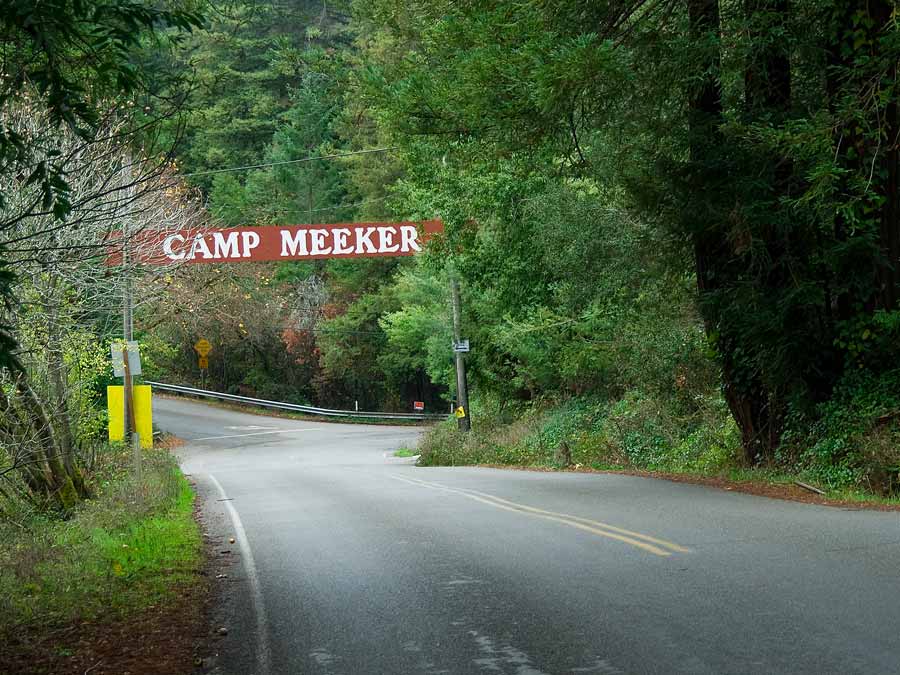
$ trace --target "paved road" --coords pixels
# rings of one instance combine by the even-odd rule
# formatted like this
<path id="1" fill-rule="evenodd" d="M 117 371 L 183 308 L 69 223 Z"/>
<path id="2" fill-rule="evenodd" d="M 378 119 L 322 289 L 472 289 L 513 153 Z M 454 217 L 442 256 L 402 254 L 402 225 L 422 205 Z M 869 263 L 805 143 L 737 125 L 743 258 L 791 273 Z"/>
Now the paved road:
<path id="1" fill-rule="evenodd" d="M 201 487 L 209 527 L 221 537 L 234 536 L 235 567 L 229 577 L 228 606 L 220 619 L 230 627 L 215 666 L 223 674 L 578 673 L 900 673 L 900 514 L 845 510 L 779 501 L 690 485 L 625 476 L 526 472 L 468 468 L 419 468 L 391 456 L 390 450 L 417 442 L 417 429 L 291 421 L 232 412 L 184 401 L 156 400 L 155 413 L 158 424 L 184 438 L 183 465 Z"/>

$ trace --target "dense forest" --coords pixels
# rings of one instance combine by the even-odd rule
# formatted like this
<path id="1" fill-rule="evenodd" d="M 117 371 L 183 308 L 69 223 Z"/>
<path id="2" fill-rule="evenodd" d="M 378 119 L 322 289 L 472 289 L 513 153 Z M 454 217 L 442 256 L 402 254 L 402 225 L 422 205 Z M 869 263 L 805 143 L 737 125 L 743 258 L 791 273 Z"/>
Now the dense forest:
<path id="1" fill-rule="evenodd" d="M 474 432 L 460 435 L 450 423 L 438 425 L 424 441 L 422 462 L 635 467 L 711 474 L 745 466 L 799 476 L 829 488 L 859 488 L 887 495 L 900 489 L 900 307 L 900 124 L 897 75 L 900 46 L 897 5 L 891 0 L 649 0 L 596 2 L 532 0 L 312 2 L 235 2 L 174 4 L 160 14 L 123 13 L 93 51 L 100 62 L 70 60 L 59 73 L 49 52 L 16 52 L 28 29 L 6 18 L 4 54 L 25 75 L 4 81 L 0 290 L 8 300 L 0 334 L 4 372 L 0 445 L 18 467 L 12 439 L 31 436 L 47 457 L 20 465 L 27 494 L 50 494 L 63 482 L 85 495 L 77 466 L 103 432 L 108 343 L 121 337 L 121 288 L 132 283 L 138 300 L 134 321 L 147 379 L 201 384 L 194 344 L 202 336 L 213 344 L 205 386 L 215 390 L 339 408 L 406 410 L 418 399 L 431 411 L 449 411 L 455 399 L 449 279 L 461 280 Z M 446 231 L 414 259 L 373 259 L 103 271 L 98 241 L 123 227 L 267 225 L 427 219 L 442 218 Z M 59 48 L 78 49 L 54 23 Z M 95 91 L 78 83 L 93 74 Z"/>

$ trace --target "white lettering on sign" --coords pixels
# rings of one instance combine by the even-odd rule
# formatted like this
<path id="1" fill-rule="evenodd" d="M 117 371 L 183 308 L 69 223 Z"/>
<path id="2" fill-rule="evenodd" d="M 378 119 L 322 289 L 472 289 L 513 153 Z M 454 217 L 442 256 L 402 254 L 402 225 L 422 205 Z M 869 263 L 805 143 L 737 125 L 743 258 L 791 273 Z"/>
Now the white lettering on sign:
<path id="1" fill-rule="evenodd" d="M 202 232 L 195 230 L 165 233 L 150 233 L 145 238 L 144 249 L 136 252 L 135 259 L 145 263 L 200 262 L 272 261 L 290 259 L 341 257 L 395 256 L 411 255 L 423 249 L 423 242 L 442 229 L 441 221 L 424 221 L 419 225 L 411 222 L 259 227 L 212 229 Z M 111 253 L 107 264 L 118 264 L 115 254 Z"/>
<path id="2" fill-rule="evenodd" d="M 354 227 L 357 241 L 355 252 L 358 254 L 363 253 L 375 253 L 376 249 L 371 240 L 371 236 L 375 231 L 376 228 L 372 227 L 367 228 L 355 228 Z"/>
<path id="3" fill-rule="evenodd" d="M 284 257 L 308 256 L 309 254 L 307 243 L 307 230 L 299 230 L 292 235 L 289 230 L 281 230 L 281 256 Z"/>
<path id="4" fill-rule="evenodd" d="M 260 237 L 256 232 L 250 231 L 245 231 L 240 234 L 242 234 L 243 252 L 242 257 L 246 258 L 251 257 L 251 251 L 260 245 Z"/>
<path id="5" fill-rule="evenodd" d="M 169 259 L 174 261 L 183 259 L 186 253 L 182 250 L 175 252 L 172 245 L 177 241 L 182 245 L 186 239 L 182 235 L 178 234 L 172 234 L 164 239 L 162 247 L 164 255 Z"/>
<path id="6" fill-rule="evenodd" d="M 240 256 L 239 251 L 238 232 L 230 232 L 226 235 L 222 232 L 214 232 L 212 235 L 214 244 L 213 249 L 215 258 L 235 258 Z"/>
<path id="7" fill-rule="evenodd" d="M 338 255 L 343 254 L 350 254 L 354 251 L 353 247 L 347 245 L 347 240 L 351 233 L 350 229 L 342 228 L 337 228 L 332 231 L 334 243 L 333 249 L 333 253 Z"/>
<path id="8" fill-rule="evenodd" d="M 416 227 L 409 225 L 400 226 L 400 230 L 402 239 L 401 249 L 403 252 L 414 251 L 421 251 L 421 248 L 417 241 L 418 233 Z"/>
<path id="9" fill-rule="evenodd" d="M 378 227 L 379 233 L 380 245 L 378 249 L 380 253 L 389 253 L 396 252 L 400 249 L 400 244 L 394 244 L 393 239 L 394 233 L 393 229 Z"/>
<path id="10" fill-rule="evenodd" d="M 188 257 L 188 259 L 194 259 L 199 252 L 205 260 L 214 257 L 208 246 L 203 235 L 199 234 L 194 237 Z"/>
<path id="11" fill-rule="evenodd" d="M 309 231 L 311 243 L 311 255 L 326 255 L 332 252 L 332 247 L 325 247 L 325 242 L 329 234 L 329 230 L 319 229 L 313 229 Z"/>

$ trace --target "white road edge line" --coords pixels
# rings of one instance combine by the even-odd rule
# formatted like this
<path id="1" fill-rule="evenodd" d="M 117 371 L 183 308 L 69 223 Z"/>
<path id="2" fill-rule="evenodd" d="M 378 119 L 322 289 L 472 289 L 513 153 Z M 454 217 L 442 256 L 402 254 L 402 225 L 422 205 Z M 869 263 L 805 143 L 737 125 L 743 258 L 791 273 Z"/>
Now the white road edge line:
<path id="1" fill-rule="evenodd" d="M 188 438 L 184 440 L 191 442 L 222 439 L 237 438 L 260 435 L 273 434 L 291 433 L 309 431 L 315 431 L 320 429 L 314 428 L 302 428 L 300 429 L 278 430 L 270 431 L 256 432 L 244 434 L 227 435 L 196 438 L 192 439 Z"/>
<path id="2" fill-rule="evenodd" d="M 258 575 L 249 543 L 241 520 L 237 512 L 222 486 L 212 474 L 207 474 L 210 480 L 214 484 L 231 519 L 235 533 L 235 539 L 241 549 L 242 561 L 250 587 L 252 603 L 256 617 L 257 647 L 257 665 L 259 669 L 257 675 L 269 675 L 271 666 L 267 616 Z"/>

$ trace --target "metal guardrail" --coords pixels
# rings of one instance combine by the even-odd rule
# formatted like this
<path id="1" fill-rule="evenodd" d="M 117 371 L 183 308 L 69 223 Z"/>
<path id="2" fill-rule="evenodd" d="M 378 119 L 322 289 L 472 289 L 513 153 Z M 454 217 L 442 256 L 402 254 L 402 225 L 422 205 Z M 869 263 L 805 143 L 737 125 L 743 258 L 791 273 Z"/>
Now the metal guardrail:
<path id="1" fill-rule="evenodd" d="M 327 409 L 242 396 L 205 390 L 189 387 L 149 381 L 143 382 L 158 390 L 195 396 L 211 398 L 271 408 L 324 416 L 376 419 L 416 420 L 421 421 L 440 420 L 448 418 L 446 414 L 373 412 Z"/>

